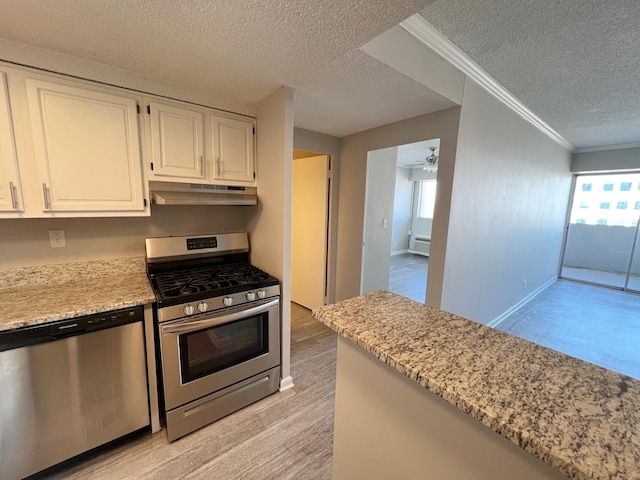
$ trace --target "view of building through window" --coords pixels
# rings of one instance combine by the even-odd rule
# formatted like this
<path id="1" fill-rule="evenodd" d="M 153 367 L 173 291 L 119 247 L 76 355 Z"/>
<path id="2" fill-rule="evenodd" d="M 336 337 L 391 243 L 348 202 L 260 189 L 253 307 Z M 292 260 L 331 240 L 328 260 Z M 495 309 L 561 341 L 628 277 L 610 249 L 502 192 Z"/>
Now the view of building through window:
<path id="1" fill-rule="evenodd" d="M 577 177 L 571 214 L 570 223 L 575 224 L 603 225 L 633 227 L 637 226 L 640 215 L 640 174 L 609 174 L 607 175 L 581 175 Z"/>
<path id="2" fill-rule="evenodd" d="M 428 180 L 419 182 L 419 189 L 418 218 L 426 218 L 430 219 L 433 218 L 435 205 L 435 201 L 437 182 L 436 180 Z"/>

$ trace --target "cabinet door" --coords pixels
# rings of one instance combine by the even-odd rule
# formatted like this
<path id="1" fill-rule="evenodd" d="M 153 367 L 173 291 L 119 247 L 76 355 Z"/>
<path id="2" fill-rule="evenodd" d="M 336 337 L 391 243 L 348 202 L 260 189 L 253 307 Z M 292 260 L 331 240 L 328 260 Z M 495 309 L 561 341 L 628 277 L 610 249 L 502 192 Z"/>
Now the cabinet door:
<path id="1" fill-rule="evenodd" d="M 110 94 L 33 79 L 26 79 L 26 85 L 37 168 L 42 188 L 44 210 L 50 212 L 121 211 L 145 211 L 136 100 L 131 97 Z"/>
<path id="2" fill-rule="evenodd" d="M 152 157 L 152 172 L 154 176 L 169 176 L 173 177 L 201 179 L 205 177 L 203 154 L 203 114 L 200 112 L 150 101 L 149 105 Z"/>
<path id="3" fill-rule="evenodd" d="M 254 141 L 254 122 L 216 117 L 212 117 L 213 136 L 215 160 L 215 179 L 254 183 L 255 178 Z"/>
<path id="4" fill-rule="evenodd" d="M 9 104 L 4 73 L 0 72 L 0 212 L 6 212 L 17 213 L 24 210 L 22 200 L 13 133 L 10 117 Z"/>

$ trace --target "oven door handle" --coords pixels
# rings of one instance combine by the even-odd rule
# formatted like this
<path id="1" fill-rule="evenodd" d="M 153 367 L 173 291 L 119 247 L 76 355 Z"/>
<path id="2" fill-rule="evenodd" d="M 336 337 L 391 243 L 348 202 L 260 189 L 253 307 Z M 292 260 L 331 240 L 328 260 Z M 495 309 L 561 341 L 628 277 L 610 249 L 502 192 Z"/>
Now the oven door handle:
<path id="1" fill-rule="evenodd" d="M 252 308 L 213 318 L 206 320 L 197 320 L 183 321 L 175 324 L 162 326 L 161 331 L 162 334 L 183 334 L 226 323 L 236 320 L 263 313 L 280 303 L 278 298 Z"/>

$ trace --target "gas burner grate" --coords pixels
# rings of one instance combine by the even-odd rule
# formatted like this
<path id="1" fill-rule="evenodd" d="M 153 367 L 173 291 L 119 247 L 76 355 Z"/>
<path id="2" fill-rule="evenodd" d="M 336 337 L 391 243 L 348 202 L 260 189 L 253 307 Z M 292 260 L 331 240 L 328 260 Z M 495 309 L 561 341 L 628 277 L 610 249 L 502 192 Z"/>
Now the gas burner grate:
<path id="1" fill-rule="evenodd" d="M 161 295 L 164 299 L 183 297 L 205 292 L 215 292 L 223 289 L 241 286 L 251 286 L 271 279 L 270 275 L 259 269 L 249 264 L 231 264 L 198 268 L 160 273 L 155 276 L 155 281 Z"/>

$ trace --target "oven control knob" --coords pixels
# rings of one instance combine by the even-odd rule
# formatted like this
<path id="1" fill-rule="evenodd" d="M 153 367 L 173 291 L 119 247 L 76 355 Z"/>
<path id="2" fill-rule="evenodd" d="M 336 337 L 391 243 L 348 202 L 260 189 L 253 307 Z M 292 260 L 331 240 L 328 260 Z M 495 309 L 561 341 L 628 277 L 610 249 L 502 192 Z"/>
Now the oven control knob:
<path id="1" fill-rule="evenodd" d="M 204 312 L 207 310 L 208 306 L 209 305 L 205 302 L 200 302 L 197 306 L 198 311 L 200 312 Z"/>
<path id="2" fill-rule="evenodd" d="M 267 293 L 263 290 L 258 290 L 257 293 L 258 298 L 262 299 L 265 298 L 266 294 Z"/>
<path id="3" fill-rule="evenodd" d="M 231 306 L 233 303 L 233 298 L 231 297 L 224 297 L 223 300 L 224 305 L 227 306 Z"/>
<path id="4" fill-rule="evenodd" d="M 186 305 L 184 308 L 184 313 L 187 315 L 192 315 L 194 312 L 194 307 L 191 305 Z"/>
<path id="5" fill-rule="evenodd" d="M 256 294 L 253 292 L 248 292 L 246 295 L 247 300 L 250 301 L 254 301 L 256 297 Z"/>

